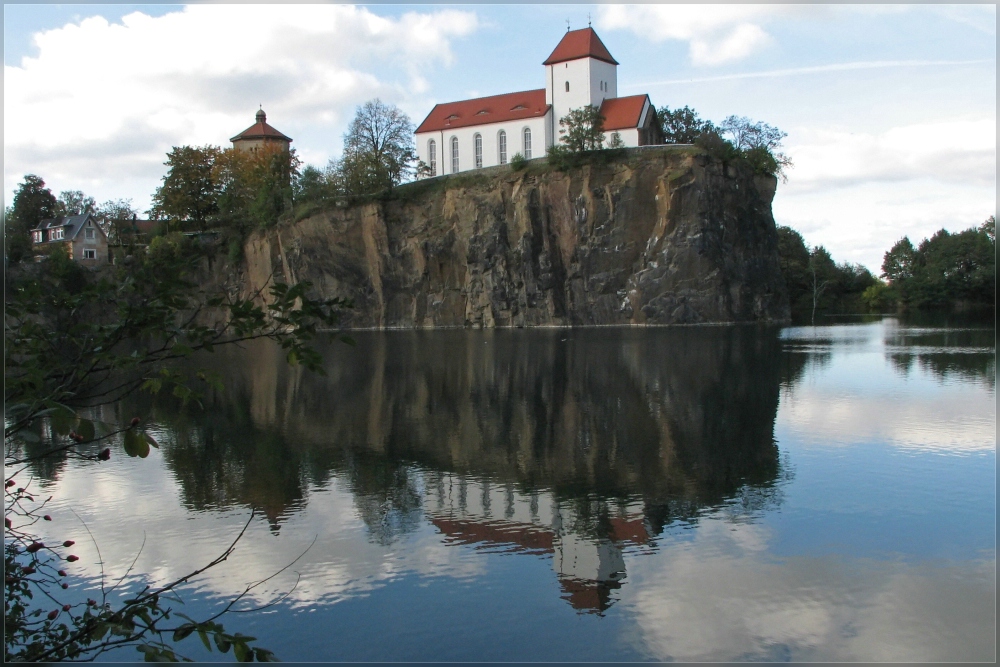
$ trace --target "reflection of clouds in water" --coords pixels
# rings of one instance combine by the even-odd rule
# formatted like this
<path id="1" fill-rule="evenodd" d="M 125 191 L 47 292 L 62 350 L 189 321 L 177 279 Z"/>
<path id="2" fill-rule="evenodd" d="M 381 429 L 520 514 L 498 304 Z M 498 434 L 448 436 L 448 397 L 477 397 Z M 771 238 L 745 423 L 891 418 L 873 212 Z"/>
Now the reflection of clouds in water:
<path id="1" fill-rule="evenodd" d="M 923 661 L 990 660 L 994 653 L 995 560 L 945 565 L 803 557 L 776 560 L 767 557 L 767 531 L 756 525 L 736 525 L 714 518 L 702 523 L 694 539 L 663 546 L 663 558 L 630 558 L 628 564 L 632 596 L 623 602 L 635 616 L 638 636 L 652 658 L 663 660 L 709 661 L 774 659 L 851 661 L 864 660 Z"/>
<path id="2" fill-rule="evenodd" d="M 247 584 L 269 577 L 301 555 L 316 535 L 316 542 L 296 565 L 248 595 L 248 603 L 261 604 L 287 591 L 295 584 L 297 572 L 302 576 L 288 600 L 293 607 L 334 602 L 374 590 L 407 572 L 430 577 L 470 578 L 482 574 L 483 562 L 466 551 L 442 544 L 440 535 L 426 526 L 388 548 L 367 539 L 368 529 L 358 515 L 353 496 L 342 483 L 332 482 L 323 491 L 310 494 L 308 510 L 289 516 L 280 536 L 271 535 L 263 515 L 254 521 L 227 561 L 197 577 L 192 587 L 215 597 L 228 598 L 241 592 Z M 69 510 L 68 498 L 99 498 L 74 508 L 93 533 L 102 556 L 108 584 L 123 575 L 141 548 L 134 572 L 144 573 L 143 583 L 162 585 L 200 568 L 222 553 L 239 532 L 250 514 L 246 511 L 188 513 L 179 503 L 176 483 L 153 456 L 145 461 L 121 458 L 105 465 L 68 469 L 49 511 L 55 520 L 39 527 L 52 532 L 42 538 L 50 540 L 74 539 L 77 543 L 72 551 L 82 559 L 72 566 L 72 574 L 95 580 L 100 576 L 97 552 L 86 531 Z"/>
<path id="3" fill-rule="evenodd" d="M 800 386 L 792 393 L 785 395 L 776 422 L 777 430 L 790 430 L 796 441 L 805 443 L 816 442 L 824 445 L 879 441 L 904 449 L 939 450 L 945 452 L 966 452 L 994 450 L 996 445 L 996 415 L 994 401 L 983 392 L 972 388 L 952 388 L 948 393 L 927 395 L 913 394 L 902 397 L 897 394 L 882 396 L 848 394 L 834 386 L 816 387 Z"/>

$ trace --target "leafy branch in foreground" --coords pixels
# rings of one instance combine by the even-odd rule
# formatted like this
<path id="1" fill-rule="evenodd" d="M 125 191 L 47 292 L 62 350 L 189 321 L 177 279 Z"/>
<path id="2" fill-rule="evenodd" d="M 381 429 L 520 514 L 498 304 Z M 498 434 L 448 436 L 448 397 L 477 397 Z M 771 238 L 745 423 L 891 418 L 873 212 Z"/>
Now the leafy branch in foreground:
<path id="1" fill-rule="evenodd" d="M 60 554 L 71 542 L 54 547 L 42 543 L 34 529 L 46 502 L 15 479 L 39 462 L 59 454 L 104 463 L 119 442 L 127 456 L 145 457 L 157 444 L 137 416 L 121 424 L 95 418 L 96 409 L 140 388 L 153 394 L 168 388 L 185 403 L 198 402 L 205 387 L 220 387 L 219 379 L 200 369 L 188 378 L 170 363 L 224 345 L 260 338 L 275 340 L 285 351 L 288 361 L 322 374 L 321 357 L 309 344 L 323 329 L 335 329 L 347 301 L 311 299 L 309 283 L 288 286 L 270 280 L 247 298 L 206 294 L 196 279 L 204 249 L 178 235 L 156 240 L 145 256 L 128 258 L 124 264 L 92 275 L 56 251 L 46 262 L 8 272 L 5 297 L 5 660 L 90 660 L 110 650 L 135 645 L 147 660 L 175 660 L 180 657 L 163 637 L 178 641 L 196 632 L 210 651 L 209 636 L 222 653 L 232 648 L 238 660 L 270 660 L 273 654 L 251 644 L 255 638 L 227 633 L 216 620 L 262 581 L 251 585 L 212 619 L 168 626 L 174 589 L 211 567 L 221 564 L 233 551 L 236 541 L 215 561 L 163 587 L 143 590 L 115 606 L 105 599 L 72 605 L 59 603 L 58 592 L 68 587 L 61 579 L 77 556 Z M 219 326 L 204 324 L 213 315 Z"/>

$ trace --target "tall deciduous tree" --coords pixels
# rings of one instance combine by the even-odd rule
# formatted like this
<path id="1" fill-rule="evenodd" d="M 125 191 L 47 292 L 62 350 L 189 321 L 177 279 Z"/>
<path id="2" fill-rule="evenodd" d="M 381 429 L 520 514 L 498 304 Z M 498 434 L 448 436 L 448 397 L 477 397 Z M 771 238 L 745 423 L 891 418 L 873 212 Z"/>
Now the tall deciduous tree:
<path id="1" fill-rule="evenodd" d="M 779 129 L 762 122 L 754 122 L 746 117 L 738 117 L 733 115 L 726 118 L 719 128 L 723 133 L 731 136 L 734 147 L 748 159 L 756 171 L 767 174 L 784 176 L 785 171 L 792 166 L 792 161 L 788 156 L 779 151 L 782 141 L 788 134 Z"/>
<path id="2" fill-rule="evenodd" d="M 31 244 L 29 232 L 43 220 L 55 217 L 57 213 L 57 199 L 45 185 L 44 180 L 37 175 L 27 174 L 15 193 L 12 205 L 5 214 L 4 235 L 7 260 L 14 262 L 20 261 L 30 254 Z"/>
<path id="3" fill-rule="evenodd" d="M 57 215 L 62 216 L 72 216 L 85 214 L 89 213 L 94 215 L 97 211 L 97 205 L 94 198 L 86 195 L 81 191 L 77 190 L 61 191 L 57 201 Z"/>
<path id="4" fill-rule="evenodd" d="M 376 98 L 359 107 L 344 139 L 344 156 L 337 165 L 346 190 L 350 194 L 363 194 L 379 192 L 396 186 L 407 176 L 416 157 L 413 140 L 413 125 L 408 116 L 395 106 L 386 104 Z"/>
<path id="5" fill-rule="evenodd" d="M 99 217 L 102 228 L 108 236 L 109 242 L 114 245 L 122 244 L 125 240 L 134 238 L 133 227 L 133 220 L 138 216 L 131 199 L 107 200 L 97 207 L 96 215 Z"/>
<path id="6" fill-rule="evenodd" d="M 166 165 L 170 168 L 153 196 L 153 206 L 150 212 L 154 217 L 175 219 L 203 231 L 210 217 L 218 211 L 218 188 L 213 178 L 212 169 L 221 149 L 213 146 L 194 147 L 190 146 L 175 147 L 168 153 Z"/>
<path id="7" fill-rule="evenodd" d="M 588 105 L 581 108 L 570 110 L 566 116 L 560 119 L 560 140 L 567 150 L 574 152 L 579 152 L 593 150 L 599 150 L 603 147 L 604 133 L 603 118 L 598 107 Z"/>

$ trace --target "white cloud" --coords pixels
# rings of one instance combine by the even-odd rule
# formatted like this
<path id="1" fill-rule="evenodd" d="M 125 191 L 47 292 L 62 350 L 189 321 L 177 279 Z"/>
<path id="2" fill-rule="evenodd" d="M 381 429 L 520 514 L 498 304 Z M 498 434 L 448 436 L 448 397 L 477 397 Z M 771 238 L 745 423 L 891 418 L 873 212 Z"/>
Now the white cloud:
<path id="1" fill-rule="evenodd" d="M 860 262 L 877 273 L 884 253 L 905 233 L 916 242 L 943 228 L 956 232 L 978 224 L 996 210 L 996 131 L 994 118 L 958 117 L 890 128 L 882 133 L 853 132 L 840 128 L 792 128 L 785 149 L 794 162 L 786 184 L 780 185 L 773 207 L 776 221 L 799 230 L 812 245 L 825 245 L 838 261 Z"/>
<path id="2" fill-rule="evenodd" d="M 251 124 L 257 105 L 262 103 L 274 125 L 294 138 L 329 133 L 339 146 L 340 129 L 357 104 L 376 95 L 399 105 L 414 90 L 425 88 L 427 67 L 448 66 L 453 60 L 451 41 L 477 30 L 477 17 L 469 12 L 449 10 L 383 18 L 364 8 L 335 5 L 221 5 L 201 4 L 155 18 L 136 11 L 114 24 L 97 15 L 33 36 L 38 55 L 4 68 L 5 189 L 10 193 L 24 173 L 39 173 L 56 189 L 82 188 L 100 198 L 122 196 L 122 188 L 140 188 L 138 197 L 149 197 L 161 172 L 164 155 L 173 144 L 221 144 Z"/>
<path id="3" fill-rule="evenodd" d="M 689 42 L 689 52 L 693 65 L 717 65 L 743 59 L 760 50 L 771 42 L 771 38 L 759 24 L 774 16 L 811 10 L 787 5 L 651 5 L 604 5 L 598 11 L 598 26 L 604 30 L 630 30 L 642 37 L 658 42 L 670 39 Z"/>

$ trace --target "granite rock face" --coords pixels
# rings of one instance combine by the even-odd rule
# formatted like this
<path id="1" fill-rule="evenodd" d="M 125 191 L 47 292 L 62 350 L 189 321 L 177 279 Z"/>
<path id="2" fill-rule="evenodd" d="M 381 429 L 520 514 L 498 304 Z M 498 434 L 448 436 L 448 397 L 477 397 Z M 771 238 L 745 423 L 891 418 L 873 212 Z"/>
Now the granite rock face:
<path id="1" fill-rule="evenodd" d="M 780 270 L 771 202 L 777 185 L 774 178 L 755 175 L 742 164 L 725 164 L 685 146 L 632 149 L 619 159 L 560 172 L 536 162 L 518 173 L 504 166 L 401 186 L 393 199 L 348 207 L 333 206 L 319 214 L 251 236 L 245 247 L 244 289 L 248 294 L 273 275 L 285 281 L 311 280 L 316 296 L 350 298 L 355 306 L 345 321 L 349 327 L 402 328 L 660 324 L 785 321 L 790 311 Z"/>

